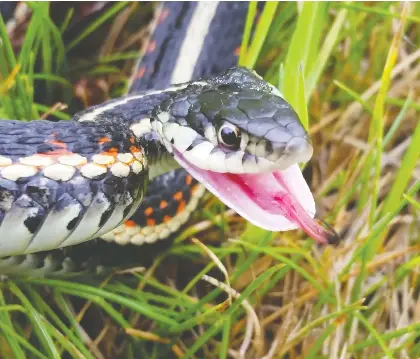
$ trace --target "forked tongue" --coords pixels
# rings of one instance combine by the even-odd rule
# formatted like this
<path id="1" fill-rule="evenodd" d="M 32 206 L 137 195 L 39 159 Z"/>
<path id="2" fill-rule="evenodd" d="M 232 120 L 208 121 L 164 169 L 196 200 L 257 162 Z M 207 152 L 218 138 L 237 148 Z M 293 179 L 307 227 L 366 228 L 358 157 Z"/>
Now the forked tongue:
<path id="1" fill-rule="evenodd" d="M 330 235 L 314 218 L 315 210 L 311 203 L 300 203 L 298 199 L 294 195 L 289 185 L 291 178 L 281 171 L 255 175 L 227 175 L 246 191 L 249 191 L 250 197 L 254 198 L 255 202 L 264 210 L 275 215 L 279 215 L 298 226 L 311 237 L 321 243 L 328 243 Z M 305 204 L 314 210 L 310 213 L 303 207 Z M 301 189 L 306 192 L 306 187 Z M 300 170 L 299 173 L 302 177 Z"/>
<path id="2" fill-rule="evenodd" d="M 319 224 L 314 218 L 315 212 L 315 203 L 311 192 L 305 181 L 298 165 L 294 165 L 285 170 L 268 173 L 248 174 L 241 174 L 219 173 L 201 169 L 191 164 L 178 153 L 175 153 L 175 159 L 194 177 L 205 185 L 207 189 L 217 196 L 228 206 L 252 223 L 264 229 L 274 231 L 283 231 L 300 228 L 311 237 L 321 243 L 329 243 L 336 240 L 335 233 Z"/>

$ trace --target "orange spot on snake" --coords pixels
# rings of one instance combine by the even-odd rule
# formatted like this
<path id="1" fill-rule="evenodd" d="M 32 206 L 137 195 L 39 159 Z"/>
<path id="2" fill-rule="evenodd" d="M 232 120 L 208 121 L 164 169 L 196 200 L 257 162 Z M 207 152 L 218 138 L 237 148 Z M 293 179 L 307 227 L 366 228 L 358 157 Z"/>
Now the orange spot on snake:
<path id="1" fill-rule="evenodd" d="M 169 10 L 167 8 L 163 8 L 161 13 L 160 14 L 158 18 L 158 24 L 160 24 L 165 20 L 169 13 Z"/>
<path id="2" fill-rule="evenodd" d="M 50 153 L 54 151 L 65 150 L 67 153 L 67 147 L 66 143 L 56 140 L 46 140 L 45 143 L 51 144 L 57 147 L 59 147 L 59 149 L 54 149 L 53 151 L 49 151 L 48 154 L 52 154 Z"/>
<path id="3" fill-rule="evenodd" d="M 115 158 L 118 154 L 118 149 L 114 147 L 110 148 L 106 151 L 101 152 L 102 155 L 111 156 Z"/>
<path id="4" fill-rule="evenodd" d="M 151 207 L 149 207 L 143 212 L 147 215 L 145 216 L 150 216 L 153 212 L 153 208 Z"/>
<path id="5" fill-rule="evenodd" d="M 191 175 L 187 175 L 186 178 L 186 184 L 189 185 L 191 184 L 193 179 Z"/>
<path id="6" fill-rule="evenodd" d="M 165 223 L 169 222 L 172 218 L 171 216 L 165 215 L 163 219 L 164 224 Z"/>
<path id="7" fill-rule="evenodd" d="M 68 151 L 66 143 L 56 140 L 45 140 L 44 143 L 50 144 L 55 146 L 59 148 L 52 149 L 51 151 L 40 153 L 41 154 L 48 156 L 56 156 L 68 154 L 72 154 L 72 152 Z M 55 135 L 55 133 L 52 134 Z"/>
<path id="8" fill-rule="evenodd" d="M 199 186 L 201 185 L 197 184 L 195 185 L 191 188 L 191 192 L 194 193 L 201 187 Z"/>
<path id="9" fill-rule="evenodd" d="M 112 141 L 107 137 L 103 137 L 99 139 L 98 142 L 100 144 L 106 143 Z"/>
<path id="10" fill-rule="evenodd" d="M 183 197 L 183 193 L 178 191 L 179 192 L 176 192 L 173 196 L 173 197 L 176 201 L 180 201 Z"/>
<path id="11" fill-rule="evenodd" d="M 73 152 L 71 152 L 65 149 L 58 149 L 43 153 L 40 153 L 40 155 L 51 156 L 57 156 L 73 154 Z"/>
<path id="12" fill-rule="evenodd" d="M 181 201 L 177 209 L 177 213 L 181 213 L 185 208 L 186 207 L 186 203 L 185 201 Z"/>
<path id="13" fill-rule="evenodd" d="M 235 56 L 239 56 L 240 55 L 241 47 L 239 46 L 235 48 L 234 53 Z"/>
<path id="14" fill-rule="evenodd" d="M 134 146 L 130 146 L 130 151 L 133 153 L 141 152 L 141 151 L 138 147 Z"/>
<path id="15" fill-rule="evenodd" d="M 146 69 L 143 65 L 142 67 L 140 67 L 137 74 L 137 78 L 143 78 L 143 77 L 145 73 Z"/>
<path id="16" fill-rule="evenodd" d="M 132 220 L 129 220 L 125 221 L 125 226 L 128 227 L 135 227 L 136 225 L 136 223 Z"/>
<path id="17" fill-rule="evenodd" d="M 66 148 L 67 146 L 66 144 L 60 141 L 56 140 L 52 140 L 48 142 L 51 144 L 53 144 L 57 146 L 62 148 Z"/>
<path id="18" fill-rule="evenodd" d="M 163 199 L 160 203 L 160 208 L 163 209 L 167 207 L 168 206 L 168 202 L 164 200 Z"/>
<path id="19" fill-rule="evenodd" d="M 130 137 L 129 142 L 130 140 L 130 143 L 134 144 L 135 142 L 135 141 L 134 137 Z M 131 150 L 131 147 L 130 148 Z"/>
<path id="20" fill-rule="evenodd" d="M 157 41 L 153 40 L 149 43 L 147 50 L 148 53 L 153 53 L 151 52 L 155 51 L 156 47 L 156 42 Z"/>
<path id="21" fill-rule="evenodd" d="M 147 219 L 146 223 L 147 223 L 148 226 L 154 226 L 156 223 L 157 222 L 153 219 Z"/>

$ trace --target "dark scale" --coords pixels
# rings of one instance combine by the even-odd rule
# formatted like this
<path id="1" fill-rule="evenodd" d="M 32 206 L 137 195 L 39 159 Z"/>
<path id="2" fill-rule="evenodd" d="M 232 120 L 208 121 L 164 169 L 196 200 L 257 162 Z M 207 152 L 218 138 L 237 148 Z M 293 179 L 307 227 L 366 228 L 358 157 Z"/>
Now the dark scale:
<path id="1" fill-rule="evenodd" d="M 113 206 L 110 206 L 107 210 L 102 213 L 98 226 L 99 228 L 105 225 L 105 224 L 110 218 L 113 212 L 114 208 Z"/>
<path id="2" fill-rule="evenodd" d="M 82 155 L 91 155 L 101 150 L 99 142 L 104 133 L 117 138 L 119 142 L 115 141 L 124 149 L 128 148 L 128 144 L 124 143 L 125 137 L 132 135 L 130 130 L 125 126 L 108 121 L 104 121 L 100 126 L 94 123 L 81 123 L 73 121 L 52 122 L 48 121 L 35 121 L 27 123 L 18 121 L 10 121 L 0 120 L 0 136 L 7 137 L 15 144 L 0 144 L 0 155 L 9 157 L 15 162 L 20 157 L 25 157 L 33 155 L 37 153 L 46 154 L 56 151 L 65 150 L 70 153 L 78 153 Z M 19 141 L 23 137 L 25 141 Z"/>
<path id="3" fill-rule="evenodd" d="M 18 197 L 21 192 L 21 191 L 17 183 L 10 180 L 4 179 L 0 177 L 0 209 L 4 210 L 8 210 L 11 206 L 14 201 Z"/>
<path id="4" fill-rule="evenodd" d="M 22 218 L 24 221 L 25 226 L 26 226 L 30 233 L 35 234 L 40 228 L 44 219 L 47 214 L 47 212 L 44 207 L 42 207 L 39 203 L 35 201 L 26 194 L 22 194 L 19 198 L 18 197 L 12 206 L 18 211 L 20 209 L 31 209 L 31 216 L 26 218 Z"/>
<path id="5" fill-rule="evenodd" d="M 78 221 L 79 222 L 81 218 L 81 216 L 76 216 L 78 217 L 75 217 L 71 220 L 68 222 L 67 227 L 66 227 L 68 231 L 71 231 L 75 229 L 77 225 Z"/>
<path id="6" fill-rule="evenodd" d="M 128 190 L 127 179 L 113 176 L 110 171 L 93 178 L 84 178 L 77 168 L 71 181 L 57 181 L 46 178 L 39 169 L 34 176 L 22 176 L 13 181 L 0 177 L 0 206 L 9 211 L 7 215 L 2 216 L 0 229 L 1 233 L 19 238 L 26 238 L 27 242 L 19 244 L 18 251 L 27 248 L 30 252 L 33 244 L 35 249 L 42 248 L 42 239 L 38 239 L 37 234 L 47 222 L 52 220 L 54 214 L 60 218 L 66 219 L 67 223 L 56 223 L 68 231 L 68 238 L 75 231 L 90 206 L 95 204 L 91 202 L 96 195 L 102 193 L 110 204 L 103 212 L 96 224 L 96 229 L 91 230 L 92 235 L 111 219 L 122 220 L 138 202 L 139 188 L 145 185 L 144 174 L 130 176 L 132 184 Z M 15 144 L 0 145 L 0 155 L 11 159 L 15 164 L 20 158 L 38 154 L 56 156 L 78 154 L 86 157 L 89 163 L 94 154 L 112 149 L 115 153 L 130 153 L 131 146 L 139 146 L 127 124 L 123 122 L 118 122 L 119 118 L 110 117 L 105 115 L 94 122 L 63 121 L 58 123 L 46 121 L 35 121 L 27 123 L 15 121 L 0 121 L 0 134 L 12 140 Z M 24 237 L 20 234 L 23 229 L 13 224 L 21 220 L 27 231 Z"/>
<path id="7" fill-rule="evenodd" d="M 92 181 L 85 178 L 81 176 L 77 176 L 66 183 L 68 192 L 72 197 L 76 199 L 85 207 L 90 206 L 94 197 L 98 191 L 98 187 L 96 181 Z"/>
<path id="8" fill-rule="evenodd" d="M 197 131 L 199 134 L 204 135 L 205 128 L 209 125 L 209 121 L 201 112 L 197 113 L 192 112 L 190 111 L 186 118 L 189 125 L 194 127 Z"/>
<path id="9" fill-rule="evenodd" d="M 140 208 L 136 212 L 131 218 L 133 220 L 141 227 L 147 226 L 147 219 L 151 218 L 156 220 L 156 224 L 161 223 L 166 216 L 173 217 L 176 215 L 176 211 L 179 205 L 179 201 L 173 198 L 174 193 L 179 192 L 183 193 L 183 197 L 187 204 L 191 197 L 191 187 L 197 183 L 197 180 L 192 180 L 188 185 L 185 179 L 188 174 L 182 169 L 178 169 L 170 172 L 166 175 L 155 178 L 153 182 L 153 192 L 146 196 L 141 204 Z M 152 208 L 153 210 L 152 214 L 148 216 L 145 213 L 148 208 Z M 161 208 L 162 201 L 164 201 L 165 207 Z"/>
<path id="10" fill-rule="evenodd" d="M 26 184 L 26 193 L 33 199 L 45 207 L 48 208 L 57 201 L 57 200 L 64 192 L 63 185 L 54 180 L 48 179 L 44 177 L 37 177 L 32 180 Z"/>

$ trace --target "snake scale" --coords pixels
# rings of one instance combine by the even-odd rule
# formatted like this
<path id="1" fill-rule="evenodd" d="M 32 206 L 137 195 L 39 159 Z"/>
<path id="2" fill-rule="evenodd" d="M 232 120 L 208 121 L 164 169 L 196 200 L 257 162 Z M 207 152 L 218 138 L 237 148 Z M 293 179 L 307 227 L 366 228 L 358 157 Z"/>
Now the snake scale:
<path id="1" fill-rule="evenodd" d="M 294 110 L 276 89 L 251 70 L 235 67 L 248 4 L 244 2 L 161 3 L 156 13 L 152 35 L 134 72 L 129 92 L 126 96 L 91 107 L 74 115 L 68 122 L 0 120 L 0 272 L 8 274 L 57 275 L 79 272 L 101 264 L 100 245 L 106 240 L 112 243 L 141 245 L 169 237 L 186 222 L 204 192 L 204 186 L 246 219 L 262 228 L 277 231 L 301 228 L 320 242 L 328 242 L 328 233 L 313 220 L 316 205 L 297 164 L 308 161 L 312 155 L 311 143 Z"/>

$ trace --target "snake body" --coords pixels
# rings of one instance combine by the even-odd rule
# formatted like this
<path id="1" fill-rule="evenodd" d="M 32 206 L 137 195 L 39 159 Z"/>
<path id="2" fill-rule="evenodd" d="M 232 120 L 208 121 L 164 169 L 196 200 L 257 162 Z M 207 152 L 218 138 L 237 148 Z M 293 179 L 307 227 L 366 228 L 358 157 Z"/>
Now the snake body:
<path id="1" fill-rule="evenodd" d="M 149 42 L 157 52 L 147 50 L 137 66 L 129 95 L 90 108 L 77 114 L 68 122 L 33 121 L 26 123 L 8 120 L 0 120 L 0 256 L 0 271 L 4 273 L 28 273 L 32 275 L 61 274 L 91 268 L 98 242 L 89 240 L 102 238 L 112 242 L 137 244 L 150 243 L 167 237 L 185 223 L 204 191 L 197 179 L 205 181 L 200 174 L 212 175 L 217 173 L 250 174 L 288 168 L 296 163 L 308 160 L 312 153 L 310 142 L 294 111 L 275 89 L 253 72 L 243 68 L 232 68 L 215 75 L 235 63 L 247 6 L 245 3 L 209 3 L 168 3 L 161 6 L 157 13 L 154 32 Z M 81 254 L 87 247 L 94 255 Z M 180 165 L 196 175 L 192 178 Z M 200 51 L 190 45 L 194 39 Z M 205 76 L 195 81 L 190 79 Z"/>

